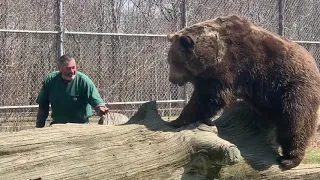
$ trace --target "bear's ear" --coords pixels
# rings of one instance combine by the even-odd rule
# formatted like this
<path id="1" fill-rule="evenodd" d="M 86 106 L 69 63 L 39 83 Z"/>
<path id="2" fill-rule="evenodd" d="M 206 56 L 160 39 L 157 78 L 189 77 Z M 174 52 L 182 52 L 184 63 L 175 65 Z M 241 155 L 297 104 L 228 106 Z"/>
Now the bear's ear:
<path id="1" fill-rule="evenodd" d="M 187 50 L 188 49 L 193 49 L 195 44 L 191 37 L 189 36 L 182 35 L 179 39 L 180 43 L 183 48 Z"/>

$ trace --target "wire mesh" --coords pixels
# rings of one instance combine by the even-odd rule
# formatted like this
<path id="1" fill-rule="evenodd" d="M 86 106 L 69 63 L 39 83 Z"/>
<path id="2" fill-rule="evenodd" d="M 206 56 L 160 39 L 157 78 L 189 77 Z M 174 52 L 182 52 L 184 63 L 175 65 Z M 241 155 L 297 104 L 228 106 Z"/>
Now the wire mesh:
<path id="1" fill-rule="evenodd" d="M 278 10 L 277 1 L 248 0 L 250 1 L 242 0 L 198 0 L 196 1 L 188 1 L 188 19 L 189 23 L 187 24 L 192 24 L 204 20 L 214 18 L 218 16 L 222 16 L 234 14 L 244 17 L 248 19 L 254 23 L 260 25 L 269 30 L 274 32 L 278 32 Z"/>
<path id="2" fill-rule="evenodd" d="M 138 101 L 190 99 L 192 91 L 192 84 L 187 84 L 185 90 L 169 83 L 168 78 L 168 66 L 166 59 L 169 43 L 164 35 L 179 30 L 185 26 L 185 21 L 190 25 L 200 21 L 224 15 L 235 14 L 245 17 L 271 31 L 278 32 L 279 26 L 279 9 L 277 1 L 245 0 L 152 0 L 148 1 L 142 0 L 68 0 L 62 1 L 62 17 L 59 17 L 58 2 L 49 0 L 2 0 L 0 4 L 0 104 L 0 131 L 16 131 L 34 126 L 37 108 L 17 108 L 7 109 L 3 106 L 35 105 L 36 98 L 41 87 L 41 83 L 46 74 L 57 69 L 55 63 L 58 56 L 59 43 L 57 34 L 60 29 L 64 31 L 63 38 L 64 53 L 74 54 L 78 64 L 78 70 L 88 75 L 95 83 L 102 97 L 107 103 L 118 102 L 134 102 Z M 284 36 L 294 40 L 311 41 L 317 41 L 320 32 L 318 27 L 319 17 L 319 2 L 314 0 L 284 0 Z M 182 110 L 184 103 L 164 103 L 158 105 L 159 114 L 168 119 L 174 119 Z M 139 108 L 140 104 L 128 104 L 124 105 L 113 105 L 110 110 L 130 116 Z M 319 44 L 300 43 L 314 55 L 315 59 L 319 62 Z M 117 33 L 112 35 L 98 33 Z M 59 25 L 58 18 L 63 19 Z M 19 32 L 12 32 L 8 30 L 15 30 Z M 187 10 L 183 11 L 186 4 Z M 27 31 L 37 31 L 32 33 Z M 41 31 L 51 31 L 45 33 Z"/>
<path id="3" fill-rule="evenodd" d="M 55 36 L 51 34 L 32 34 L 10 33 L 0 33 L 0 46 L 2 47 L 0 50 L 0 80 L 1 84 L 0 89 L 0 106 L 14 106 L 35 104 L 36 96 L 40 88 L 43 77 L 49 72 L 54 69 L 53 63 L 56 56 Z"/>
<path id="4" fill-rule="evenodd" d="M 284 21 L 284 36 L 285 36 L 293 40 L 314 41 L 319 41 L 320 31 L 319 27 L 320 17 L 320 13 L 318 10 L 320 7 L 320 1 L 310 0 L 300 1 L 294 0 L 296 1 L 285 0 L 284 5 L 284 14 L 285 12 Z"/>
<path id="5" fill-rule="evenodd" d="M 180 28 L 181 8 L 181 0 L 154 0 L 150 1 L 140 0 L 91 0 L 90 2 L 87 0 L 70 0 L 68 1 L 64 1 L 64 6 L 65 28 L 70 31 L 91 32 L 108 32 L 137 33 L 135 34 L 146 33 L 161 34 L 176 30 Z"/>
<path id="6" fill-rule="evenodd" d="M 56 2 L 51 0 L 0 0 L 0 29 L 12 29 L 27 30 L 50 31 L 55 30 L 56 26 L 57 13 L 56 10 Z"/>

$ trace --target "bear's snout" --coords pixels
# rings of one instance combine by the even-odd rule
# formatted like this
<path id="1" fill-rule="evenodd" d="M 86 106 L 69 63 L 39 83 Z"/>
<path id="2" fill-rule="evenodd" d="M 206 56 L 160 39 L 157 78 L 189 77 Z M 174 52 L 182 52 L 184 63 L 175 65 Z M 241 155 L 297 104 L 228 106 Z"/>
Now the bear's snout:
<path id="1" fill-rule="evenodd" d="M 173 84 L 177 85 L 182 86 L 185 84 L 186 84 L 187 80 L 186 73 L 185 75 L 184 71 L 179 68 L 176 67 L 171 65 L 169 71 L 169 81 Z"/>

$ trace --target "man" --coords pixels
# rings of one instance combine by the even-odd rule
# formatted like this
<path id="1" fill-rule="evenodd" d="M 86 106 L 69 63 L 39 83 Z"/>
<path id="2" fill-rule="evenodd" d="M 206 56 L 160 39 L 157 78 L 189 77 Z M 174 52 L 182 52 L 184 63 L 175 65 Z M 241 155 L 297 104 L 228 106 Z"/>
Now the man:
<path id="1" fill-rule="evenodd" d="M 37 116 L 36 127 L 40 128 L 45 126 L 45 122 L 49 113 L 49 103 L 51 103 L 52 114 L 51 116 L 53 120 L 51 124 L 60 123 L 88 123 L 88 119 L 92 114 L 91 105 L 100 117 L 101 117 L 110 110 L 106 107 L 104 102 L 99 94 L 97 89 L 92 80 L 88 76 L 76 70 L 76 63 L 75 58 L 67 54 L 59 59 L 57 64 L 59 71 L 53 72 L 47 75 L 47 76 L 43 82 L 42 88 L 38 96 L 37 101 L 39 108 Z"/>

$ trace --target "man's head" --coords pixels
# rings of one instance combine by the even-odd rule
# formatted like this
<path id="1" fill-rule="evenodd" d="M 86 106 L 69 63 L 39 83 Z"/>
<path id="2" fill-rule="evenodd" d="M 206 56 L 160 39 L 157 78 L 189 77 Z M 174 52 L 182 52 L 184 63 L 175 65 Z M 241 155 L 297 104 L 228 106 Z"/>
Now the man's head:
<path id="1" fill-rule="evenodd" d="M 58 67 L 59 70 L 61 74 L 63 79 L 65 80 L 69 80 L 69 81 L 74 79 L 75 78 L 76 70 L 76 63 L 75 58 L 67 54 L 62 56 L 61 56 L 57 63 Z"/>

